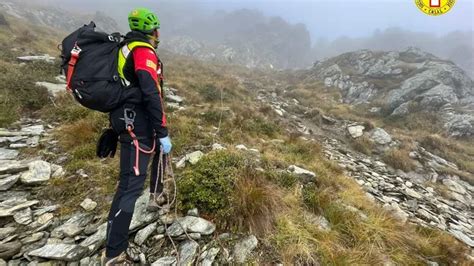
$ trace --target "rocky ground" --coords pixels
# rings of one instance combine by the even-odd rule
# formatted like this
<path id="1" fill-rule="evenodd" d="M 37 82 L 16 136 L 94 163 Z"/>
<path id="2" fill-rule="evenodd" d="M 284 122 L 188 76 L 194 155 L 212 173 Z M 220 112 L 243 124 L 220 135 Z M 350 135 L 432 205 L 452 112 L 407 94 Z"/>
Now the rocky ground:
<path id="1" fill-rule="evenodd" d="M 51 134 L 55 125 L 46 125 L 40 120 L 23 119 L 8 129 L 0 129 L 0 221 L 2 225 L 0 229 L 0 265 L 54 265 L 58 263 L 70 265 L 100 265 L 100 259 L 105 242 L 106 226 L 105 217 L 92 214 L 98 204 L 87 197 L 79 206 L 80 211 L 65 217 L 59 217 L 54 213 L 60 206 L 56 203 L 50 202 L 41 198 L 38 193 L 50 179 L 65 178 L 65 170 L 59 165 L 66 160 L 67 154 L 57 157 L 56 164 L 44 161 L 40 157 L 30 158 L 22 158 L 18 149 L 23 148 L 34 148 L 42 144 L 47 147 L 47 152 L 57 152 L 57 142 Z M 136 208 L 130 228 L 130 246 L 127 252 L 137 263 L 144 265 L 188 265 L 194 262 L 200 265 L 210 265 L 215 262 L 226 263 L 244 263 L 258 243 L 256 236 L 240 236 L 226 233 L 214 236 L 216 226 L 211 222 L 199 217 L 198 209 L 191 210 L 182 218 L 175 212 L 148 212 L 146 208 L 150 194 L 144 193 L 137 201 Z M 195 164 L 204 154 L 200 152 L 195 152 L 184 157 L 180 167 L 187 163 Z M 170 105 L 178 109 L 182 99 L 171 90 L 167 96 Z M 61 84 L 38 84 L 48 87 L 52 94 L 56 93 L 55 87 Z M 87 177 L 86 172 L 80 170 L 74 174 Z"/>
<path id="2" fill-rule="evenodd" d="M 472 79 L 460 68 L 451 62 L 444 61 L 430 54 L 415 48 L 410 48 L 401 52 L 376 52 L 364 50 L 348 53 L 320 62 L 315 63 L 314 67 L 304 75 L 307 80 L 323 80 L 326 87 L 335 87 L 341 91 L 344 102 L 352 104 L 367 104 L 375 106 L 375 112 L 380 112 L 381 108 L 386 108 L 389 115 L 403 117 L 415 111 L 428 110 L 438 114 L 444 123 L 444 128 L 451 136 L 458 137 L 474 136 L 474 87 Z"/>
<path id="3" fill-rule="evenodd" d="M 348 144 L 348 140 L 358 138 L 367 135 L 380 151 L 399 146 L 400 141 L 395 139 L 383 129 L 377 128 L 370 130 L 365 130 L 365 126 L 351 121 L 340 120 L 326 116 L 321 117 L 322 124 L 318 125 L 306 118 L 304 114 L 295 114 L 290 112 L 296 105 L 308 112 L 312 109 L 306 107 L 302 107 L 296 99 L 288 99 L 281 97 L 276 93 L 261 91 L 258 98 L 261 102 L 271 105 L 274 111 L 280 116 L 282 121 L 289 124 L 293 131 L 299 131 L 306 139 L 314 139 L 323 143 L 324 153 L 329 160 L 337 162 L 340 167 L 345 170 L 347 176 L 354 178 L 362 187 L 367 192 L 367 196 L 377 202 L 386 209 L 392 212 L 395 217 L 403 222 L 415 223 L 424 226 L 434 227 L 448 232 L 467 245 L 474 249 L 474 216 L 472 212 L 474 205 L 473 197 L 474 187 L 456 176 L 439 173 L 435 170 L 440 166 L 454 169 L 458 168 L 455 164 L 431 153 L 420 146 L 410 153 L 410 157 L 416 161 L 417 165 L 416 170 L 408 173 L 393 168 L 382 162 L 379 156 L 370 156 L 354 151 Z M 352 209 L 362 216 L 365 216 L 360 210 Z"/>

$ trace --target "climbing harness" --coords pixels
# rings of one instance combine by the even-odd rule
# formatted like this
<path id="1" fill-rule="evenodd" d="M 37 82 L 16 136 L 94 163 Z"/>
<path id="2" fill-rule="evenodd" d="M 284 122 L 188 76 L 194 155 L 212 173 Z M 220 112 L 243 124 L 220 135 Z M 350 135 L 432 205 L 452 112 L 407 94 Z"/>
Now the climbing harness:
<path id="1" fill-rule="evenodd" d="M 140 152 L 147 154 L 151 154 L 155 151 L 156 145 L 156 136 L 153 136 L 153 144 L 151 149 L 150 150 L 146 150 L 140 147 L 140 144 L 137 137 L 133 131 L 134 129 L 134 123 L 136 115 L 136 112 L 132 109 L 134 108 L 126 108 L 128 107 L 124 108 L 124 115 L 125 127 L 128 133 L 132 139 L 133 144 L 135 148 L 135 166 L 133 167 L 135 175 L 138 176 L 140 175 L 139 164 L 139 158 Z"/>

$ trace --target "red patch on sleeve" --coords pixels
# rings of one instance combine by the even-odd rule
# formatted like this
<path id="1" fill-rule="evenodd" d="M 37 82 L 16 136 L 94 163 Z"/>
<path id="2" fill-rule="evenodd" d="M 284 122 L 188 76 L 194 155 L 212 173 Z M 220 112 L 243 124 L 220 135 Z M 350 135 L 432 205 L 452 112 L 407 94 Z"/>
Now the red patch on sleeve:
<path id="1" fill-rule="evenodd" d="M 157 57 L 154 51 L 153 52 L 150 48 L 144 47 L 138 47 L 133 50 L 134 61 L 135 65 L 135 71 L 143 70 L 149 72 L 155 81 L 157 81 L 157 66 L 158 62 Z"/>

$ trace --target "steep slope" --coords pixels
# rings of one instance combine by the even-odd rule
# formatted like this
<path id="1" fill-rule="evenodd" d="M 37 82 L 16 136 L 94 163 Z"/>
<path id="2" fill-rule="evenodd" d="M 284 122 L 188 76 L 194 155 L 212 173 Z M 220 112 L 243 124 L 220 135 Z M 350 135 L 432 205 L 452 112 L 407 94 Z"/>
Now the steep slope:
<path id="1" fill-rule="evenodd" d="M 25 20 L 34 25 L 41 26 L 45 26 L 61 30 L 66 32 L 70 32 L 87 23 L 93 20 L 97 24 L 99 29 L 106 32 L 116 32 L 121 31 L 115 21 L 102 12 L 96 12 L 95 14 L 87 15 L 82 15 L 61 9 L 61 6 L 55 7 L 47 7 L 30 3 L 25 3 L 25 1 L 19 1 L 11 0 L 9 1 L 2 1 L 0 4 L 0 12 L 5 13 L 16 18 Z"/>
<path id="2" fill-rule="evenodd" d="M 316 63 L 313 68 L 302 76 L 308 81 L 322 80 L 326 86 L 339 88 L 345 103 L 356 104 L 364 104 L 369 107 L 382 108 L 384 114 L 394 116 L 405 116 L 411 113 L 423 110 L 437 113 L 444 122 L 444 126 L 451 136 L 474 136 L 474 84 L 471 78 L 461 69 L 452 63 L 441 60 L 432 55 L 410 47 L 407 51 L 399 52 L 375 52 L 364 50 L 344 54 L 325 61 Z"/>
<path id="3" fill-rule="evenodd" d="M 182 264 L 234 264 L 238 263 L 323 265 L 334 264 L 350 265 L 357 264 L 471 264 L 472 218 L 472 187 L 453 177 L 440 175 L 446 186 L 458 191 L 446 191 L 451 198 L 438 191 L 439 181 L 432 184 L 433 190 L 376 158 L 384 148 L 396 148 L 399 139 L 374 148 L 374 157 L 353 151 L 345 126 L 353 122 L 315 112 L 314 106 L 332 105 L 334 109 L 341 107 L 323 87 L 315 96 L 291 83 L 298 80 L 281 72 L 251 70 L 243 68 L 203 63 L 173 54 L 163 53 L 162 58 L 166 64 L 166 98 L 168 118 L 174 146 L 173 159 L 178 186 L 178 209 L 166 215 L 145 210 L 148 193 L 142 195 L 136 205 L 136 212 L 131 228 L 129 253 L 137 263 L 160 265 L 176 263 L 177 254 Z M 108 126 L 108 116 L 82 108 L 69 95 L 58 93 L 56 97 L 46 94 L 33 112 L 18 112 L 23 118 L 34 115 L 35 119 L 21 119 L 16 123 L 4 122 L 5 129 L 0 130 L 0 158 L 8 160 L 0 162 L 0 258 L 11 264 L 43 263 L 62 264 L 67 262 L 89 265 L 97 263 L 104 245 L 107 211 L 117 182 L 118 158 L 103 160 L 95 158 L 95 143 L 102 130 Z M 31 62 L 24 64 L 15 58 L 23 53 L 6 47 L 13 53 L 6 58 L 8 74 L 1 84 L 0 96 L 9 99 L 18 91 L 26 91 L 19 99 L 32 99 L 36 91 L 47 92 L 33 85 L 31 78 L 62 84 L 63 80 L 55 78 L 54 65 Z M 441 158 L 422 153 L 418 168 L 426 170 L 426 165 L 443 162 Z M 15 110 L 22 110 L 29 102 L 17 101 Z M 20 75 L 25 70 L 36 75 Z M 445 160 L 443 166 L 455 167 Z M 383 143 L 383 136 L 375 138 Z"/>

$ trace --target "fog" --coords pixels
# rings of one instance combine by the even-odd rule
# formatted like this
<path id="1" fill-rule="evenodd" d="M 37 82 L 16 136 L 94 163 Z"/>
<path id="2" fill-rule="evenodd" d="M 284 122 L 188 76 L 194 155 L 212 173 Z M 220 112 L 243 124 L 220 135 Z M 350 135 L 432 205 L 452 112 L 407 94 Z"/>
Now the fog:
<path id="1" fill-rule="evenodd" d="M 473 68 L 474 33 L 474 4 L 472 0 L 458 0 L 452 10 L 447 14 L 435 17 L 426 15 L 419 11 L 412 0 L 337 0 L 333 1 L 265 0 L 244 1 L 206 0 L 138 0 L 134 1 L 116 0 L 93 1 L 89 0 L 76 1 L 68 0 L 32 0 L 28 2 L 53 5 L 73 11 L 83 13 L 101 11 L 114 18 L 125 32 L 127 25 L 126 15 L 134 7 L 149 7 L 158 13 L 162 24 L 162 42 L 166 43 L 166 39 L 175 36 L 189 36 L 196 40 L 217 43 L 252 43 L 266 49 L 283 49 L 286 57 L 291 57 L 290 63 L 284 64 L 285 67 L 300 67 L 310 65 L 314 60 L 336 55 L 342 52 L 365 48 L 383 50 L 397 50 L 412 46 L 416 46 L 441 57 L 453 60 L 472 74 Z"/>

